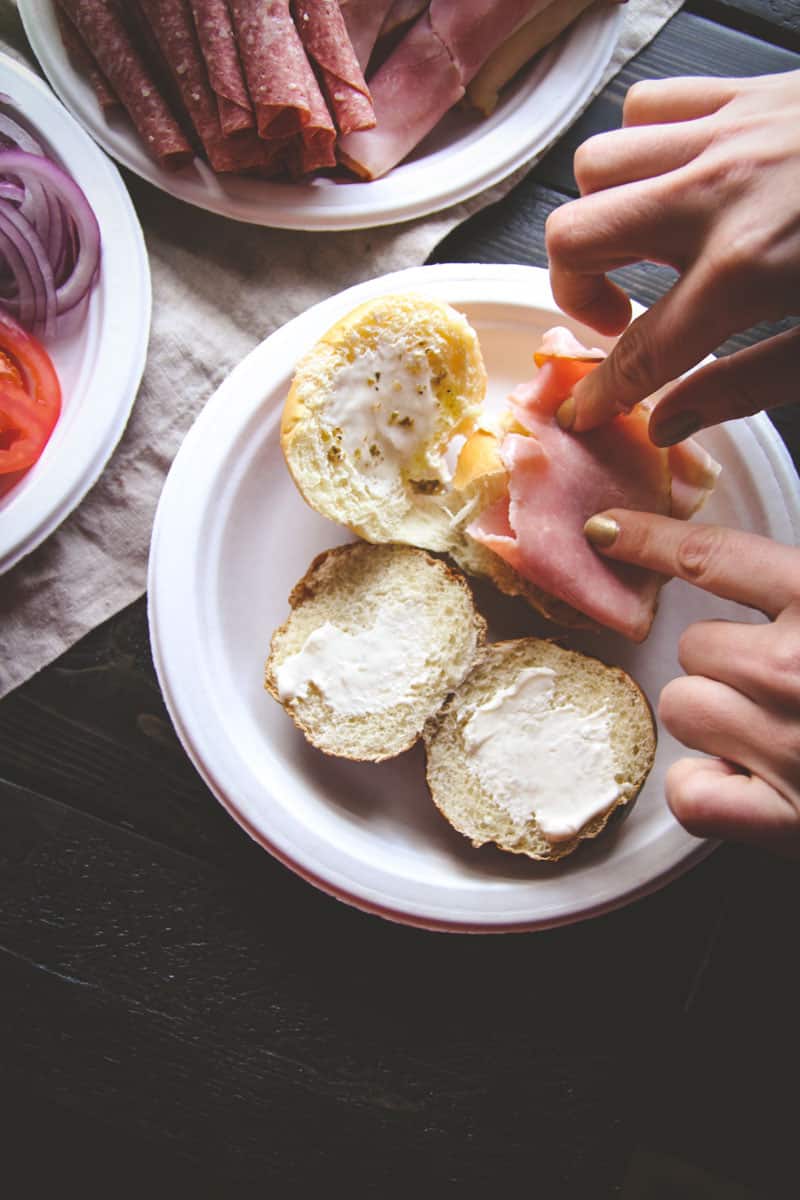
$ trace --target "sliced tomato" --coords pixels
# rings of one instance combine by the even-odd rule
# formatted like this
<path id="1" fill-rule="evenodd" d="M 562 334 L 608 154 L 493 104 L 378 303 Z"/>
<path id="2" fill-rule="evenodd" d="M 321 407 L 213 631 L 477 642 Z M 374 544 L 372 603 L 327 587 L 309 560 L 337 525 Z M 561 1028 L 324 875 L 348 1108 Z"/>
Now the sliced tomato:
<path id="1" fill-rule="evenodd" d="M 52 432 L 61 410 L 61 392 L 58 377 L 51 359 L 44 347 L 6 314 L 0 313 L 0 475 L 27 469 L 39 458 Z"/>
<path id="2" fill-rule="evenodd" d="M 59 413 L 59 409 L 35 403 L 24 389 L 9 381 L 0 382 L 0 473 L 7 473 L 27 469 L 39 458 L 51 434 Z"/>

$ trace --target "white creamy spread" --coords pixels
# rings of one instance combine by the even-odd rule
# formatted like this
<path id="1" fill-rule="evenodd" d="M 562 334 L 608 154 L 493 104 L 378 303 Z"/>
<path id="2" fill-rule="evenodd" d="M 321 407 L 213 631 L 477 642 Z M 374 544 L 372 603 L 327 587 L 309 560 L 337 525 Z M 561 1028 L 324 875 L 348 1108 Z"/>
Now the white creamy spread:
<path id="1" fill-rule="evenodd" d="M 417 605 L 399 602 L 380 607 L 373 626 L 350 634 L 327 621 L 312 632 L 299 652 L 287 658 L 276 670 L 276 682 L 282 703 L 306 697 L 312 684 L 338 715 L 364 715 L 389 709 L 404 699 L 415 683 L 422 683 L 426 675 L 426 648 L 431 642 Z"/>
<path id="2" fill-rule="evenodd" d="M 424 349 L 414 352 L 379 343 L 376 347 L 362 354 L 337 373 L 336 386 L 325 407 L 322 422 L 335 436 L 339 447 L 348 459 L 356 462 L 374 486 L 390 488 L 397 480 L 400 467 L 409 467 L 433 434 L 438 403 L 432 384 L 430 367 Z M 440 456 L 428 453 L 422 455 L 422 461 L 413 463 L 415 474 L 428 465 L 432 476 L 441 477 L 443 465 Z"/>
<path id="3" fill-rule="evenodd" d="M 555 672 L 546 666 L 522 669 L 511 687 L 501 689 L 487 702 L 477 707 L 464 728 L 463 735 L 471 767 L 485 792 L 508 813 L 520 829 L 534 816 L 542 833 L 553 842 L 573 837 L 589 820 L 609 809 L 620 795 L 610 741 L 610 719 L 604 706 L 587 715 L 570 703 L 553 705 Z"/>

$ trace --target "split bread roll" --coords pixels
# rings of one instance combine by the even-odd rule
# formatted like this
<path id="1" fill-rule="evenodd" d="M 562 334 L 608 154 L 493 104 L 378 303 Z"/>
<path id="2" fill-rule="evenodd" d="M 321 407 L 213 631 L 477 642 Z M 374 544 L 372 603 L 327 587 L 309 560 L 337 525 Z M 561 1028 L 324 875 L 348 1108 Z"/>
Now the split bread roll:
<path id="1" fill-rule="evenodd" d="M 471 590 L 461 574 L 421 550 L 405 546 L 379 546 L 360 542 L 328 550 L 317 557 L 290 595 L 291 615 L 273 637 L 265 677 L 265 687 L 283 706 L 310 742 L 325 753 L 375 763 L 403 752 L 418 739 L 426 722 L 468 672 L 486 635 L 486 623 L 474 608 Z"/>
<path id="2" fill-rule="evenodd" d="M 336 323 L 299 361 L 282 414 L 281 445 L 291 477 L 311 508 L 372 543 L 400 542 L 449 555 L 467 574 L 489 578 L 503 593 L 521 596 L 545 617 L 560 624 L 585 627 L 592 622 L 524 578 L 498 556 L 465 533 L 470 520 L 506 490 L 507 476 L 498 454 L 499 431 L 481 425 L 487 380 L 477 335 L 463 315 L 447 303 L 411 294 L 394 294 L 361 304 Z"/>
<path id="3" fill-rule="evenodd" d="M 444 498 L 452 472 L 445 457 L 453 437 L 470 432 L 485 398 L 486 374 L 477 336 L 463 315 L 444 302 L 406 294 L 385 296 L 361 305 L 337 322 L 299 362 L 282 415 L 281 444 L 289 470 L 302 496 L 313 509 L 374 543 L 397 541 L 445 552 L 452 541 L 452 511 Z"/>
<path id="4" fill-rule="evenodd" d="M 649 703 L 636 683 L 622 670 L 545 640 L 528 638 L 485 645 L 471 672 L 424 729 L 428 783 L 434 802 L 447 820 L 476 846 L 491 842 L 503 850 L 553 862 L 572 852 L 583 839 L 594 838 L 604 829 L 613 811 L 634 802 L 653 764 L 657 735 Z"/>

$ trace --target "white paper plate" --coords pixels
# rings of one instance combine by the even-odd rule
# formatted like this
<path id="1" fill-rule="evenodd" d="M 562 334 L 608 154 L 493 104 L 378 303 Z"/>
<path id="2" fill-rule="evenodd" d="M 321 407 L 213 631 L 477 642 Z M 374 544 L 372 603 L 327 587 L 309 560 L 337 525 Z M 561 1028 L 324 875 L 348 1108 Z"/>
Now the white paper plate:
<path id="1" fill-rule="evenodd" d="M 0 90 L 12 99 L 56 160 L 65 167 L 82 188 L 98 219 L 102 239 L 100 277 L 92 292 L 85 319 L 77 332 L 46 343 L 59 375 L 63 397 L 62 414 L 40 459 L 11 490 L 0 496 L 0 571 L 6 571 L 33 549 L 60 524 L 96 481 L 124 430 L 144 368 L 150 324 L 151 298 L 149 268 L 140 225 L 118 171 L 36 75 L 5 55 L 0 55 Z"/>
<path id="2" fill-rule="evenodd" d="M 262 690 L 263 666 L 273 630 L 287 618 L 287 594 L 319 551 L 346 539 L 341 529 L 310 511 L 295 490 L 281 455 L 278 436 L 280 413 L 296 360 L 339 316 L 370 296 L 407 289 L 447 299 L 465 312 L 479 334 L 490 381 L 490 400 L 498 401 L 532 372 L 531 355 L 544 328 L 561 321 L 596 345 L 602 338 L 557 313 L 545 271 L 526 267 L 441 265 L 399 272 L 350 289 L 293 320 L 248 355 L 213 396 L 182 445 L 162 493 L 154 529 L 149 570 L 149 607 L 152 643 L 159 679 L 176 728 L 197 769 L 228 810 L 258 842 L 307 879 L 346 902 L 390 918 L 431 928 L 482 931 L 538 928 L 589 917 L 654 889 L 707 853 L 711 846 L 691 837 L 674 821 L 663 798 L 664 772 L 683 750 L 662 728 L 654 771 L 627 819 L 559 865 L 537 864 L 487 847 L 476 851 L 439 816 L 427 794 L 421 748 L 381 765 L 355 764 L 327 757 L 309 747 L 281 707 Z M 702 440 L 724 466 L 720 484 L 704 516 L 794 543 L 800 528 L 800 503 L 793 465 L 767 418 L 757 417 L 706 433 Z M 611 634 L 573 637 L 571 643 L 630 670 L 654 703 L 664 683 L 678 673 L 677 636 L 689 622 L 713 615 L 756 621 L 754 614 L 675 581 L 666 586 L 652 635 L 638 648 Z M 487 586 L 479 595 L 494 636 L 516 636 L 541 630 L 527 606 L 495 594 Z"/>
<path id="3" fill-rule="evenodd" d="M 148 157 L 125 117 L 105 119 L 90 88 L 73 70 L 60 39 L 53 0 L 17 0 L 26 32 L 43 70 L 62 100 L 104 149 L 124 165 L 171 195 L 206 209 L 247 222 L 291 229 L 338 230 L 372 227 L 420 217 L 466 199 L 496 183 L 545 150 L 578 115 L 592 95 L 613 52 L 622 18 L 619 6 L 610 5 L 586 12 L 510 89 L 490 119 L 478 122 L 459 112 L 448 115 L 410 158 L 383 179 L 368 183 L 336 183 L 325 179 L 297 185 L 216 176 L 199 161 L 177 172 L 163 171 Z"/>

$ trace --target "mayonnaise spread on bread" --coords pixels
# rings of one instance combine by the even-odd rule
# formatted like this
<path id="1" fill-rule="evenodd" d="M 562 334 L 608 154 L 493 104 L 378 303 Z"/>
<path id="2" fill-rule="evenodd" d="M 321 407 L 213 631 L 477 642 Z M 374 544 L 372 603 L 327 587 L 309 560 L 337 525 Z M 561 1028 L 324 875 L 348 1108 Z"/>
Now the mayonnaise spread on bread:
<path id="1" fill-rule="evenodd" d="M 417 477 L 421 474 L 441 477 L 444 466 L 440 454 L 426 445 L 433 436 L 439 407 L 429 363 L 423 348 L 416 352 L 380 342 L 375 347 L 361 354 L 337 372 L 334 385 L 319 419 L 334 439 L 336 447 L 368 477 L 372 486 L 394 488 L 402 471 Z"/>
<path id="2" fill-rule="evenodd" d="M 379 607 L 373 626 L 350 633 L 327 621 L 312 632 L 299 652 L 288 657 L 276 668 L 275 675 L 280 702 L 286 704 L 297 698 L 305 698 L 312 686 L 337 714 L 348 716 L 364 715 L 386 710 L 408 698 L 415 684 L 425 681 L 428 650 L 432 639 L 428 636 L 418 605 L 400 602 Z"/>
<path id="3" fill-rule="evenodd" d="M 484 790 L 522 828 L 534 816 L 542 834 L 553 842 L 574 837 L 590 820 L 608 810 L 620 796 L 610 738 L 610 718 L 604 706 L 587 715 L 570 703 L 554 704 L 555 672 L 546 666 L 521 669 L 513 685 L 498 690 L 490 700 L 476 708 L 464 728 L 463 738 L 470 766 Z"/>

